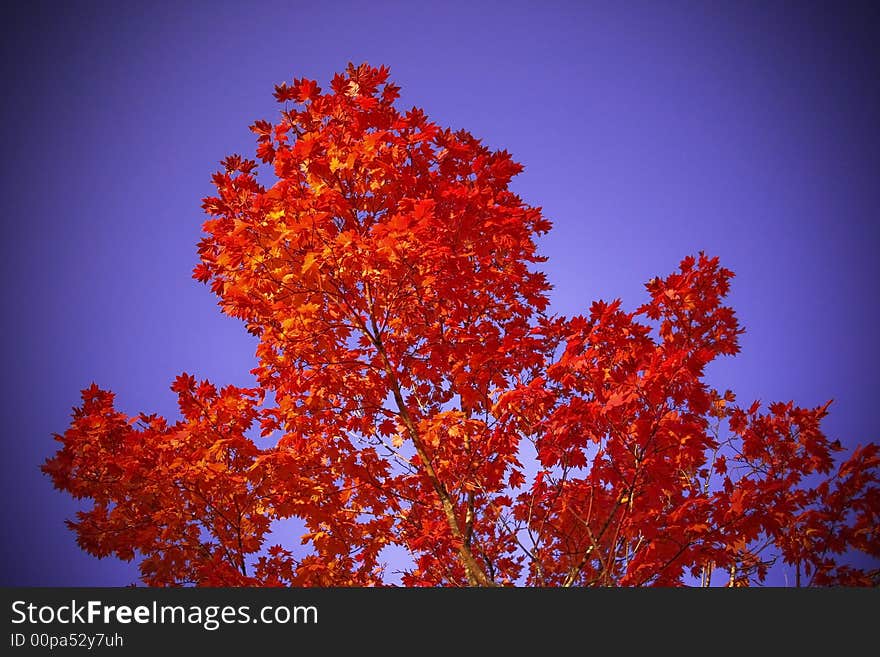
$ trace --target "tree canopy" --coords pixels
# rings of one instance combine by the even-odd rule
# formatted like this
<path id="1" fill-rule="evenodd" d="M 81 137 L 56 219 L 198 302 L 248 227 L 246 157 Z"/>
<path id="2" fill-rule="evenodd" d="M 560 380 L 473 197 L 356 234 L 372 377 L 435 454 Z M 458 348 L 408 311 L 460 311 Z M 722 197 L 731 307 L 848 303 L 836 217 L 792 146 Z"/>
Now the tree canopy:
<path id="1" fill-rule="evenodd" d="M 405 586 L 745 585 L 763 582 L 774 562 L 786 564 L 798 585 L 877 585 L 880 548 L 880 455 L 874 443 L 848 453 L 820 427 L 829 407 L 802 408 L 791 402 L 739 405 L 733 392 L 710 387 L 704 370 L 716 358 L 736 355 L 742 330 L 726 299 L 733 273 L 704 253 L 684 258 L 674 273 L 648 281 L 643 305 L 628 312 L 619 301 L 596 301 L 581 317 L 553 315 L 536 241 L 552 224 L 508 188 L 522 168 L 506 151 L 493 151 L 467 132 L 439 128 L 418 108 L 401 112 L 388 69 L 363 64 L 334 76 L 326 93 L 312 80 L 300 79 L 274 88 L 282 108 L 278 122 L 254 122 L 259 162 L 232 154 L 213 178 L 218 194 L 203 201 L 207 215 L 194 278 L 209 285 L 224 313 L 241 320 L 258 341 L 254 388 L 219 387 L 182 373 L 173 384 L 182 417 L 173 423 L 155 415 L 128 416 L 114 408 L 114 394 L 93 385 L 84 391 L 57 453 L 42 466 L 56 487 L 92 503 L 69 523 L 84 551 L 138 562 L 147 585 L 300 586 L 373 586 L 389 582 L 388 547 L 404 550 L 413 558 L 400 579 Z M 299 518 L 306 533 L 274 546 L 267 539 L 276 520 Z M 276 180 L 268 187 L 258 181 L 261 170 Z"/>

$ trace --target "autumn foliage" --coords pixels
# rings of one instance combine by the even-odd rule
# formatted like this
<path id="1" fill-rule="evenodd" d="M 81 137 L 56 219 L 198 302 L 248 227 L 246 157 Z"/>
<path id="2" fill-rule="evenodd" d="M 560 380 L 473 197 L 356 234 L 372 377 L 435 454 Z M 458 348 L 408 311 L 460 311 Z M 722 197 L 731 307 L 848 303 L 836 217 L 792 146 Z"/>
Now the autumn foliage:
<path id="1" fill-rule="evenodd" d="M 56 454 L 42 466 L 55 486 L 91 503 L 69 523 L 84 551 L 136 561 L 148 585 L 317 586 L 379 586 L 394 577 L 387 548 L 412 555 L 401 580 L 404 585 L 746 585 L 764 581 L 772 564 L 785 567 L 792 584 L 877 585 L 880 550 L 880 453 L 873 443 L 847 454 L 820 429 L 828 405 L 808 410 L 790 403 L 738 406 L 733 392 L 711 389 L 703 376 L 710 361 L 737 353 L 741 328 L 725 300 L 733 274 L 707 255 L 684 258 L 675 274 L 649 281 L 643 306 L 628 312 L 618 302 L 595 302 L 586 315 L 568 318 L 548 313 L 548 283 L 539 271 L 536 238 L 551 228 L 548 220 L 508 189 L 521 167 L 505 151 L 492 151 L 468 133 L 439 128 L 419 109 L 401 112 L 386 69 L 351 65 L 323 91 L 310 79 L 277 86 L 274 94 L 283 107 L 279 122 L 256 121 L 257 157 L 278 181 L 267 188 L 257 180 L 258 163 L 232 155 L 213 178 L 218 194 L 203 201 L 208 216 L 193 277 L 209 285 L 224 313 L 240 319 L 259 340 L 254 388 L 218 387 L 182 373 L 173 384 L 182 417 L 173 423 L 152 415 L 128 416 L 114 409 L 112 392 L 88 387 Z M 296 517 L 306 529 L 281 546 L 267 539 L 276 521 Z"/>

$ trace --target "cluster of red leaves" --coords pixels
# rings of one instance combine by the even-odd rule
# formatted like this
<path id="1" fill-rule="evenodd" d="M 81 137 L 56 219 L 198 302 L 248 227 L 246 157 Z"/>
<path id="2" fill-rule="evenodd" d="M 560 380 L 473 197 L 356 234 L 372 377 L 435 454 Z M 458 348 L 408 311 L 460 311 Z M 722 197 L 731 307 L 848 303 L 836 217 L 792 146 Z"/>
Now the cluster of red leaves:
<path id="1" fill-rule="evenodd" d="M 171 426 L 161 417 L 141 415 L 131 419 L 113 409 L 113 395 L 93 385 L 82 392 L 82 406 L 74 410 L 73 421 L 62 438 L 65 446 L 43 468 L 57 487 L 69 491 L 74 497 L 94 500 L 92 510 L 78 513 L 76 521 L 67 523 L 76 531 L 80 547 L 97 556 L 114 555 L 127 561 L 143 554 L 140 566 L 144 581 L 149 584 L 194 583 L 209 585 L 246 584 L 244 555 L 258 551 L 271 522 L 263 510 L 270 489 L 253 467 L 258 450 L 245 434 L 258 415 L 259 391 L 227 387 L 219 391 L 207 381 L 199 383 L 184 373 L 171 386 L 178 395 L 182 420 Z"/>
<path id="2" fill-rule="evenodd" d="M 809 410 L 786 404 L 739 409 L 731 392 L 721 394 L 705 385 L 704 368 L 718 356 L 736 354 L 740 330 L 732 310 L 722 304 L 733 274 L 705 256 L 684 259 L 678 272 L 647 284 L 651 301 L 629 314 L 616 303 L 595 302 L 588 317 L 547 317 L 547 281 L 530 267 L 540 261 L 534 239 L 551 228 L 549 222 L 507 188 L 521 168 L 505 151 L 492 151 L 466 132 L 440 129 L 417 108 L 401 114 L 387 69 L 349 65 L 325 93 L 310 79 L 276 87 L 276 99 L 285 106 L 277 124 L 256 121 L 257 155 L 278 179 L 268 190 L 257 181 L 258 163 L 231 155 L 213 178 L 219 195 L 205 199 L 206 220 L 194 277 L 210 285 L 225 313 L 241 319 L 258 339 L 257 389 L 216 388 L 183 375 L 175 384 L 183 419 L 173 426 L 154 416 L 129 419 L 112 408 L 112 393 L 88 388 L 56 455 L 43 466 L 57 487 L 95 503 L 72 524 L 83 548 L 98 556 L 137 557 L 147 584 L 373 586 L 384 583 L 383 549 L 396 545 L 413 555 L 404 585 L 676 585 L 721 572 L 725 584 L 760 582 L 774 557 L 796 567 L 798 583 L 872 585 L 878 573 L 845 564 L 852 550 L 880 557 L 877 445 L 861 448 L 835 469 L 833 453 L 841 449 L 819 430 L 826 407 Z M 302 547 L 265 545 L 273 521 L 294 517 L 305 524 Z M 253 424 L 273 447 L 260 450 L 246 434 Z"/>
<path id="3" fill-rule="evenodd" d="M 828 406 L 806 410 L 790 404 L 772 404 L 766 416 L 755 403 L 747 412 L 734 406 L 734 393 L 713 391 L 704 381 L 704 368 L 718 356 L 737 354 L 740 330 L 732 310 L 722 305 L 732 273 L 701 253 L 699 259 L 685 258 L 676 274 L 647 283 L 651 301 L 632 313 L 624 313 L 617 303 L 594 303 L 589 316 L 556 322 L 546 336 L 559 342 L 562 354 L 546 367 L 546 375 L 504 395 L 499 403 L 518 421 L 517 428 L 534 442 L 540 467 L 532 487 L 520 494 L 511 513 L 527 531 L 528 581 L 538 585 L 676 585 L 692 577 L 710 584 L 713 571 L 722 571 L 728 584 L 738 585 L 763 580 L 771 562 L 765 555 L 775 555 L 817 584 L 871 585 L 878 573 L 839 567 L 834 557 L 856 549 L 877 558 L 880 548 L 877 523 L 880 506 L 877 445 L 860 449 L 832 475 L 833 453 L 842 449 L 823 435 L 819 426 Z"/>

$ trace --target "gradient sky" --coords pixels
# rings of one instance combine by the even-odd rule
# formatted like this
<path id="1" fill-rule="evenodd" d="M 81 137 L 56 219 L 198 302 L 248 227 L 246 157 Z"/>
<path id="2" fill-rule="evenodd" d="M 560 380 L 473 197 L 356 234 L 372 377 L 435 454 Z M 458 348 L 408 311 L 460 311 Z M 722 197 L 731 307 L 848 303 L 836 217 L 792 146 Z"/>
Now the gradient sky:
<path id="1" fill-rule="evenodd" d="M 209 176 L 229 152 L 253 153 L 252 120 L 276 117 L 272 85 L 299 76 L 326 82 L 349 61 L 389 65 L 405 106 L 419 105 L 440 125 L 467 129 L 493 147 L 508 149 L 526 168 L 512 186 L 528 203 L 541 206 L 555 227 L 541 242 L 556 313 L 582 313 L 594 298 L 621 298 L 629 309 L 644 301 L 643 282 L 672 271 L 683 256 L 705 249 L 736 272 L 731 301 L 746 329 L 740 355 L 712 367 L 711 382 L 737 391 L 741 400 L 789 400 L 812 406 L 835 399 L 825 431 L 848 445 L 880 440 L 878 314 L 880 190 L 880 30 L 880 16 L 858 5 L 760 2 L 467 2 L 117 2 L 26 3 L 27 9 L 3 9 L 3 193 L 0 200 L 4 229 L 0 270 L 6 312 L 2 327 L 2 585 L 120 585 L 136 581 L 135 566 L 86 556 L 62 522 L 78 508 L 38 470 L 57 447 L 50 434 L 64 431 L 81 389 L 93 381 L 116 392 L 119 410 L 156 412 L 177 418 L 171 381 L 182 370 L 224 384 L 250 385 L 255 343 L 239 323 L 220 314 L 208 289 L 190 278 L 202 221 L 200 199 L 212 191 Z"/>

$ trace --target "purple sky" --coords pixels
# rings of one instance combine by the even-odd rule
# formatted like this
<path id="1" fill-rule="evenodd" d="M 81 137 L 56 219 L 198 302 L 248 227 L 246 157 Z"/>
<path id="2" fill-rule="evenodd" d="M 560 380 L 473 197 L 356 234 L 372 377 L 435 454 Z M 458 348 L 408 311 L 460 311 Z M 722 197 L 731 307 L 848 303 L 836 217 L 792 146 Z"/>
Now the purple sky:
<path id="1" fill-rule="evenodd" d="M 731 300 L 746 328 L 742 354 L 712 368 L 712 383 L 738 391 L 740 401 L 793 399 L 804 406 L 835 399 L 825 430 L 848 445 L 880 440 L 878 314 L 880 187 L 879 15 L 830 1 L 822 10 L 803 3 L 743 2 L 516 3 L 471 1 L 442 3 L 244 2 L 176 3 L 27 3 L 27 14 L 3 12 L 3 238 L 0 266 L 6 309 L 3 331 L 3 580 L 6 585 L 120 585 L 136 581 L 135 566 L 86 556 L 62 523 L 77 507 L 38 470 L 56 446 L 50 434 L 64 431 L 81 389 L 93 381 L 116 392 L 119 409 L 177 415 L 170 382 L 182 370 L 224 384 L 250 385 L 255 342 L 236 321 L 220 315 L 210 291 L 190 278 L 201 223 L 200 198 L 211 191 L 209 176 L 229 152 L 253 153 L 252 120 L 277 116 L 271 87 L 295 76 L 326 82 L 349 61 L 389 65 L 405 106 L 420 105 L 438 124 L 467 129 L 493 147 L 507 149 L 526 167 L 513 189 L 555 222 L 541 243 L 556 313 L 582 313 L 594 298 L 621 298 L 629 309 L 644 301 L 643 282 L 672 271 L 683 256 L 705 249 L 736 272 Z"/>

